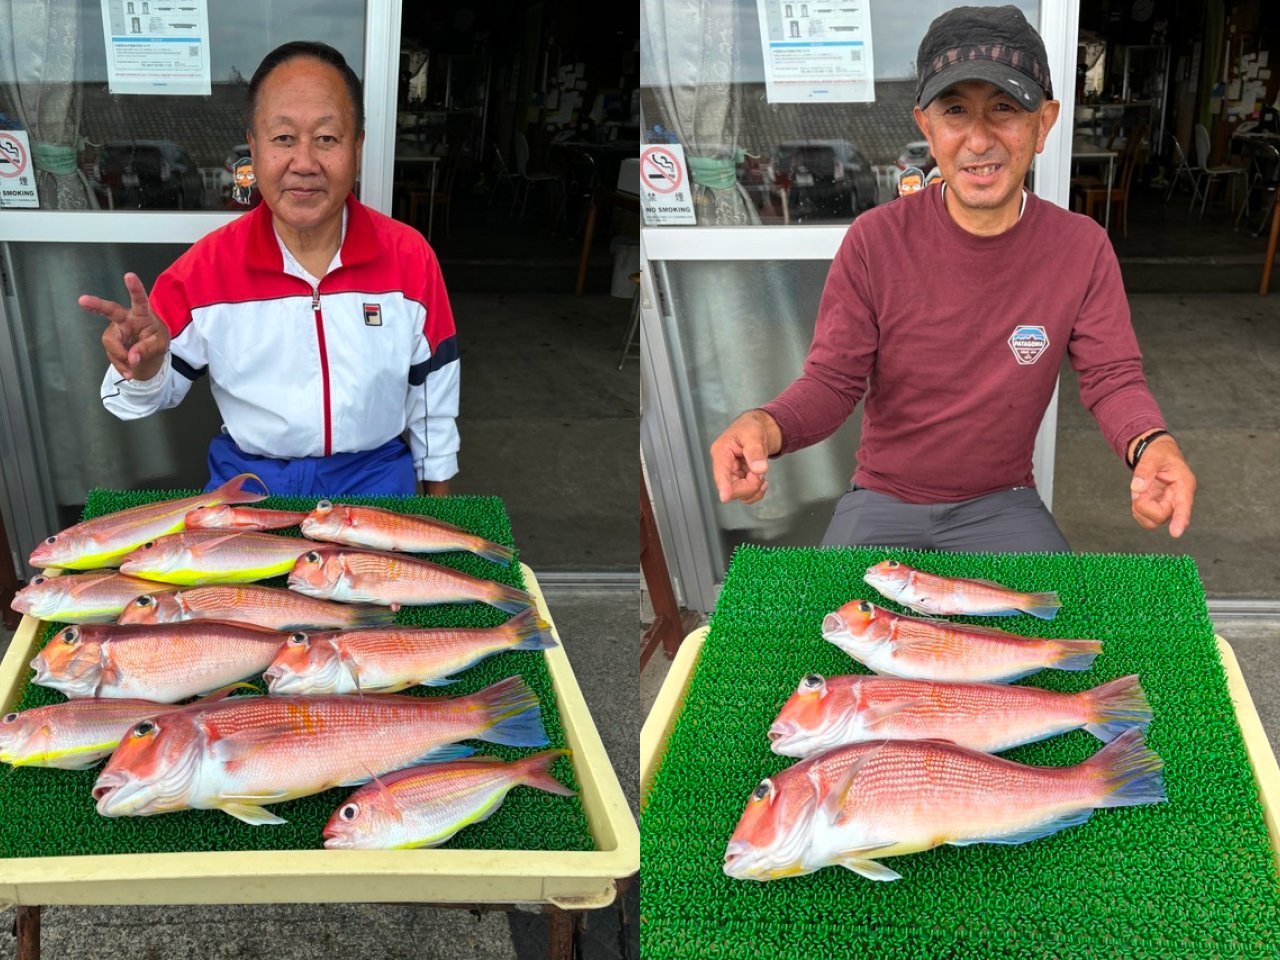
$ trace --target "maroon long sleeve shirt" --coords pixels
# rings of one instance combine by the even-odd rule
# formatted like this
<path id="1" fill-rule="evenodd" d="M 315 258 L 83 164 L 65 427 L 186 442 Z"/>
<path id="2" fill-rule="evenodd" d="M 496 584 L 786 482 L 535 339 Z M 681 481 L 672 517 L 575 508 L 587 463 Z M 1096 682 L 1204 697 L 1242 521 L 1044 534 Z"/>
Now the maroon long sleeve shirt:
<path id="1" fill-rule="evenodd" d="M 822 295 L 814 336 L 801 376 L 764 408 L 780 424 L 783 454 L 821 441 L 839 427 L 867 393 L 855 484 L 912 503 L 954 502 L 1033 483 L 1032 456 L 1035 435 L 1057 381 L 1064 353 L 1079 375 L 1081 399 L 1121 458 L 1134 436 L 1166 425 L 1146 384 L 1117 261 L 1105 232 L 1093 221 L 1029 195 L 1020 221 L 999 236 L 979 237 L 962 230 L 946 212 L 942 189 L 931 188 L 872 210 L 854 220 L 833 262 Z"/>

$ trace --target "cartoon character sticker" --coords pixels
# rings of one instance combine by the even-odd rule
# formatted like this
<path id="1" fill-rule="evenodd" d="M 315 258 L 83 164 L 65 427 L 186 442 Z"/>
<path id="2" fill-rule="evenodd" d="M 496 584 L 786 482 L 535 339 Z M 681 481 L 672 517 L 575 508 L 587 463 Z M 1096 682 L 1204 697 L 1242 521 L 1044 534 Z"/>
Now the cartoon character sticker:
<path id="1" fill-rule="evenodd" d="M 256 177 L 253 170 L 253 162 L 251 157 L 245 157 L 236 161 L 233 171 L 234 183 L 232 191 L 233 200 L 248 207 L 252 202 L 252 195 L 256 185 Z"/>
<path id="2" fill-rule="evenodd" d="M 919 168 L 909 165 L 898 174 L 898 196 L 905 196 L 922 190 L 926 184 L 923 172 Z"/>

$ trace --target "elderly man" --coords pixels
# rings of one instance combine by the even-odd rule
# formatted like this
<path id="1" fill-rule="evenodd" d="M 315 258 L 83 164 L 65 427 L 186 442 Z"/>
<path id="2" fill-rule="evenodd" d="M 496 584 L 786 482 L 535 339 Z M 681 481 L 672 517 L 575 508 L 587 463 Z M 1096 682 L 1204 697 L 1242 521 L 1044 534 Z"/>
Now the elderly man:
<path id="1" fill-rule="evenodd" d="M 1196 482 L 1146 385 L 1116 258 L 1104 231 L 1093 221 L 1046 203 L 1024 189 L 1025 176 L 1058 118 L 1043 42 L 1016 7 L 954 9 L 933 21 L 919 49 L 915 118 L 936 159 L 944 182 L 875 209 L 853 222 L 833 262 L 824 290 L 812 345 L 800 377 L 771 402 L 736 419 L 711 446 L 713 474 L 721 500 L 756 501 L 766 493 L 768 460 L 828 437 L 867 395 L 854 484 L 837 505 L 823 545 L 881 545 L 964 551 L 1067 551 L 1070 547 L 1033 487 L 1032 454 L 1035 435 L 1067 355 L 1079 376 L 1081 397 L 1114 450 L 1135 470 L 1130 489 L 1133 517 L 1147 529 L 1168 523 L 1171 536 L 1180 537 L 1189 523 Z M 902 253 L 928 250 L 923 265 Z"/>
<path id="2" fill-rule="evenodd" d="M 149 297 L 136 274 L 125 275 L 131 306 L 83 295 L 79 305 L 110 320 L 102 339 L 111 365 L 100 390 L 105 407 L 123 420 L 142 417 L 179 404 L 194 381 L 207 373 L 225 426 L 209 447 L 209 489 L 242 471 L 257 473 L 275 494 L 412 494 L 420 482 L 430 494 L 444 494 L 457 468 L 458 357 L 452 312 L 436 258 L 420 233 L 362 205 L 353 195 L 364 134 L 364 109 L 359 80 L 338 51 L 322 43 L 294 42 L 268 53 L 249 84 L 248 141 L 262 204 L 199 241 L 158 278 Z"/>

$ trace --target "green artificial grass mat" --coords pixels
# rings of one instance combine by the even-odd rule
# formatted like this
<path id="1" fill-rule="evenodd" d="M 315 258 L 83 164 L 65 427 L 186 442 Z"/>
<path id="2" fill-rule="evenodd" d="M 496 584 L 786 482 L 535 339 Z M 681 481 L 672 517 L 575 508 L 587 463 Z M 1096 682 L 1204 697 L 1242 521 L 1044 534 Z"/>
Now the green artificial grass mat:
<path id="1" fill-rule="evenodd" d="M 877 549 L 774 549 L 742 547 L 734 555 L 705 643 L 642 816 L 641 949 L 645 960 L 832 957 L 888 960 L 983 958 L 1126 960 L 1280 956 L 1280 905 L 1276 864 L 1194 563 L 1186 557 L 1089 555 L 965 555 Z M 946 618 L 990 625 L 1028 636 L 1102 639 L 1104 650 L 1087 672 L 1042 671 L 1018 683 L 1062 691 L 1079 691 L 1137 672 L 1155 713 L 1146 741 L 1164 759 L 1167 804 L 1098 810 L 1087 823 L 1027 844 L 941 848 L 882 860 L 904 879 L 877 883 L 838 867 L 765 883 L 732 879 L 722 872 L 724 849 L 754 787 L 763 779 L 799 761 L 771 753 L 766 731 L 803 676 L 869 672 L 821 636 L 822 617 L 855 597 L 902 611 L 861 580 L 867 567 L 890 556 L 937 574 L 991 579 L 1024 591 L 1057 590 L 1063 607 L 1052 622 L 1026 616 Z M 1081 762 L 1103 746 L 1088 733 L 1077 731 L 1004 753 L 1017 762 L 1058 767 Z"/>
<path id="2" fill-rule="evenodd" d="M 82 772 L 21 766 L 0 773 L 0 858 L 106 854 L 323 848 L 322 827 L 355 788 L 340 788 L 268 807 L 289 822 L 278 826 L 249 826 L 218 810 L 191 810 L 145 817 L 104 818 L 97 813 L 91 792 L 103 764 Z M 593 850 L 594 846 L 580 798 L 556 796 L 518 785 L 489 820 L 468 826 L 446 843 L 446 849 L 521 850 Z M 511 675 L 520 674 L 539 697 L 543 722 L 552 747 L 568 747 L 558 712 L 551 678 L 541 651 L 510 651 L 489 658 L 458 675 L 458 682 L 447 687 L 411 688 L 406 694 L 448 698 L 469 694 Z M 336 502 L 377 506 L 402 512 L 424 514 L 462 527 L 495 542 L 514 547 L 510 522 L 500 497 L 357 497 L 335 497 Z M 421 627 L 488 627 L 503 624 L 509 615 L 483 603 L 401 608 L 396 622 Z M 517 557 L 507 568 L 470 554 L 452 552 L 422 556 L 428 560 L 522 589 L 526 588 Z M 91 490 L 83 513 L 86 519 L 149 502 L 192 495 L 198 491 L 133 491 Z M 15 709 L 25 709 L 65 701 L 63 694 L 27 682 Z M 547 748 L 514 748 L 470 740 L 479 755 L 497 756 L 509 761 Z M 320 498 L 272 497 L 251 506 L 295 511 L 312 509 Z M 556 759 L 551 774 L 577 791 L 581 787 L 567 758 Z M 64 625 L 49 624 L 40 646 Z M 285 587 L 286 577 L 262 581 L 262 585 Z M 275 533 L 300 535 L 296 527 Z"/>

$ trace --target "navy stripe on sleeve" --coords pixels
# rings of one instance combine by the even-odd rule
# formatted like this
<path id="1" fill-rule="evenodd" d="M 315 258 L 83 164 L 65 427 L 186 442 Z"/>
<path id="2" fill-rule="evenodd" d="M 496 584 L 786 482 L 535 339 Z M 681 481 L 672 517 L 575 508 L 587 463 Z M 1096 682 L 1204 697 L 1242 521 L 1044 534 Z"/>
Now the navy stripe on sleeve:
<path id="1" fill-rule="evenodd" d="M 193 382 L 206 374 L 208 367 L 195 368 L 175 354 L 171 354 L 171 364 L 174 370 L 189 380 Z"/>
<path id="2" fill-rule="evenodd" d="M 428 373 L 438 370 L 449 363 L 456 361 L 459 355 L 456 337 L 450 336 L 438 344 L 435 351 L 428 361 Z"/>

